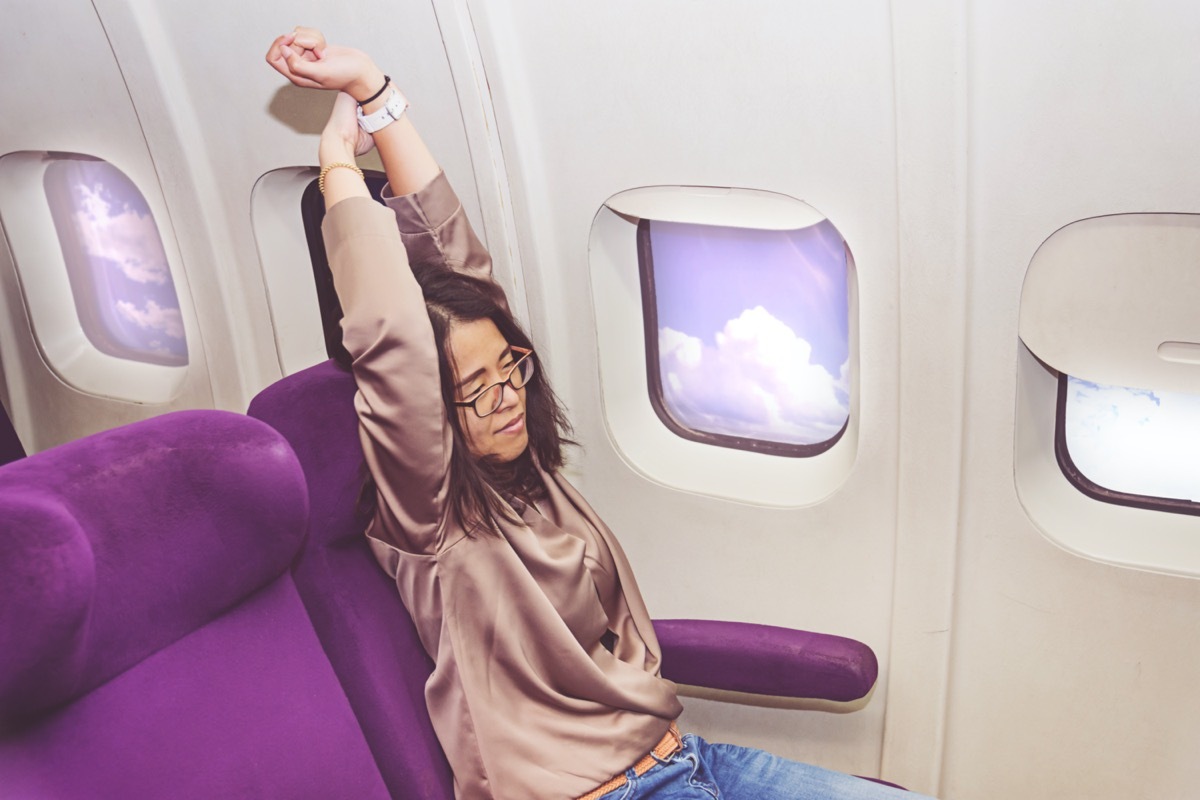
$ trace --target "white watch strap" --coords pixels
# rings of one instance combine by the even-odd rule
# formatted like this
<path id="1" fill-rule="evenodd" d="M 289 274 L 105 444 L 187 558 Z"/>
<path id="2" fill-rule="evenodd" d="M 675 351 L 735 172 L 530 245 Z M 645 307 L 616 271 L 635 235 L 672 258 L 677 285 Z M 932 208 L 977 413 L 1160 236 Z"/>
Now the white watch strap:
<path id="1" fill-rule="evenodd" d="M 398 119 L 403 115 L 409 104 L 405 96 L 397 88 L 392 87 L 391 92 L 383 106 L 370 114 L 365 114 L 360 106 L 357 111 L 358 124 L 367 133 L 375 133 Z"/>

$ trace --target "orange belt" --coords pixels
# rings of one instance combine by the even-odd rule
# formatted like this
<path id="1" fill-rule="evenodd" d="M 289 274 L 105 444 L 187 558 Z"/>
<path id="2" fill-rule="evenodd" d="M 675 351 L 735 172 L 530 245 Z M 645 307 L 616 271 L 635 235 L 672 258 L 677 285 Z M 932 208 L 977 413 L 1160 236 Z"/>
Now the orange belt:
<path id="1" fill-rule="evenodd" d="M 682 749 L 682 740 L 676 723 L 672 722 L 667 732 L 651 752 L 641 758 L 632 768 L 635 775 L 640 776 L 648 771 L 659 762 L 678 752 Z M 596 800 L 606 794 L 628 783 L 627 771 L 616 775 L 595 789 L 577 799 L 580 800 Z"/>

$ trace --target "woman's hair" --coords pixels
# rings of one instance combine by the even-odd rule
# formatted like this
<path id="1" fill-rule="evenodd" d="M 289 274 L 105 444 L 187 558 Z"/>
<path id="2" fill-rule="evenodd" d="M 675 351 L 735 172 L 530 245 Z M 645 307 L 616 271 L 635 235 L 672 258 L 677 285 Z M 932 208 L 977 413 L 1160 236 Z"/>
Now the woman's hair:
<path id="1" fill-rule="evenodd" d="M 533 349 L 532 342 L 507 309 L 501 288 L 491 281 L 477 279 L 440 266 L 414 264 L 413 271 L 423 293 L 437 348 L 442 399 L 453 438 L 447 503 L 469 535 L 480 529 L 495 533 L 501 520 L 516 522 L 506 498 L 516 498 L 527 503 L 539 498 L 544 491 L 536 466 L 554 472 L 564 464 L 563 447 L 576 444 L 570 438 L 571 428 L 561 405 L 549 384 L 544 369 L 537 369 L 525 387 L 525 422 L 529 442 L 525 451 L 511 462 L 502 462 L 490 456 L 479 458 L 472 455 L 461 423 L 455 390 L 456 372 L 450 338 L 452 325 L 490 319 L 510 346 Z M 334 358 L 349 369 L 349 355 L 341 351 Z M 363 496 L 374 496 L 374 485 L 369 481 Z"/>

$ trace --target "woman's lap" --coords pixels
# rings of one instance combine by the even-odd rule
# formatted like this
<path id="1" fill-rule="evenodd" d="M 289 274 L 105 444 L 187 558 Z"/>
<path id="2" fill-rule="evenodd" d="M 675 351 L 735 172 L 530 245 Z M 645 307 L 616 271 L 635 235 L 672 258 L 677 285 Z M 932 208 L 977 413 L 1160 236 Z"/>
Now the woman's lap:
<path id="1" fill-rule="evenodd" d="M 683 751 L 606 796 L 603 800 L 921 800 L 921 796 L 833 771 L 777 757 L 760 750 L 725 744 L 711 744 L 694 735 L 685 735 Z"/>

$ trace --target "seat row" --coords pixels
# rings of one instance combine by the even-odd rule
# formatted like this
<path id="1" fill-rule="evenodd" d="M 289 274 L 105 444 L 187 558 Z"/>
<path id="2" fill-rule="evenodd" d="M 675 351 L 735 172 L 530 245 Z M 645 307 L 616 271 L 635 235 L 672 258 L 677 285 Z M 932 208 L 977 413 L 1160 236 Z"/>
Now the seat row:
<path id="1" fill-rule="evenodd" d="M 423 687 L 432 667 L 394 586 L 375 562 L 362 534 L 369 513 L 350 376 L 330 361 L 286 378 L 255 397 L 246 415 L 214 411 L 177 412 L 99 434 L 0 466 L 0 797 L 27 798 L 453 798 L 452 777 L 426 713 Z M 878 674 L 875 656 L 865 644 L 838 637 L 739 623 L 657 620 L 667 678 L 731 696 L 847 710 L 867 702 Z"/>

